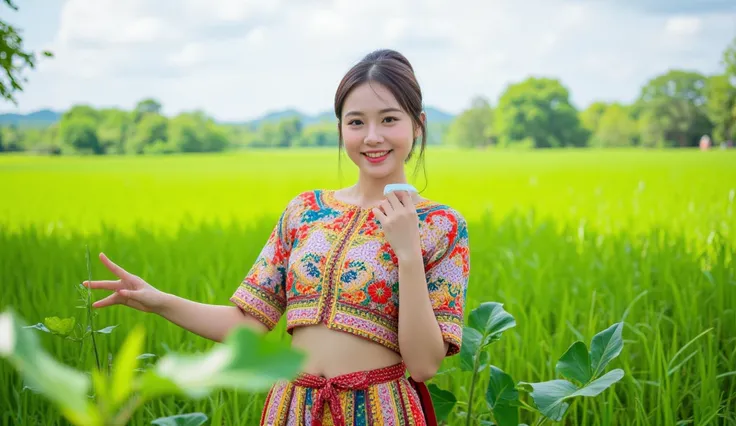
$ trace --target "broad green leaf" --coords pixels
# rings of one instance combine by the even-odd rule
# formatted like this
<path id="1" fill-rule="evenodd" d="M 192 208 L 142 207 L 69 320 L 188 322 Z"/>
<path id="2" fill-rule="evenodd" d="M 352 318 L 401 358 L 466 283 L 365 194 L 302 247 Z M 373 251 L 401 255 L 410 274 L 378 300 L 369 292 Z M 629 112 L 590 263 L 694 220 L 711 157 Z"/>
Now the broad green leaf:
<path id="1" fill-rule="evenodd" d="M 38 341 L 34 332 L 28 329 L 23 320 L 15 315 L 14 311 L 8 310 L 0 314 L 0 356 L 5 357 L 19 373 L 29 388 L 49 399 L 72 424 L 88 426 L 102 424 L 98 411 L 88 398 L 87 393 L 90 388 L 90 380 L 85 374 L 56 361 L 43 348 Z"/>
<path id="2" fill-rule="evenodd" d="M 68 335 L 73 329 L 75 325 L 75 318 L 73 317 L 61 319 L 55 316 L 45 318 L 44 325 L 52 332 L 61 335 Z"/>
<path id="3" fill-rule="evenodd" d="M 553 380 L 548 382 L 533 383 L 521 382 L 520 385 L 528 391 L 531 389 L 530 394 L 539 410 L 543 415 L 556 421 L 560 421 L 568 408 L 569 404 L 565 402 L 565 398 L 575 392 L 578 388 L 572 383 L 565 380 Z"/>
<path id="4" fill-rule="evenodd" d="M 519 414 L 519 409 L 516 405 L 505 404 L 499 404 L 494 407 L 492 411 L 495 419 L 498 426 L 518 426 Z"/>
<path id="5" fill-rule="evenodd" d="M 174 415 L 172 416 L 161 418 L 156 419 L 151 422 L 153 425 L 162 426 L 199 426 L 205 423 L 208 418 L 205 414 L 201 413 L 188 413 L 186 414 Z"/>
<path id="6" fill-rule="evenodd" d="M 266 340 L 255 332 L 243 327 L 238 327 L 229 334 L 224 343 L 216 345 L 206 353 L 193 355 L 169 354 L 161 358 L 155 367 L 144 372 L 141 384 L 143 393 L 149 397 L 173 393 L 181 393 L 191 398 L 201 398 L 216 389 L 229 389 L 253 392 L 267 391 L 274 382 L 283 379 L 287 380 L 296 376 L 301 369 L 305 357 L 302 352 L 292 349 L 287 342 Z"/>
<path id="7" fill-rule="evenodd" d="M 117 407 L 128 398 L 132 390 L 133 380 L 138 363 L 137 358 L 143 347 L 145 331 L 141 325 L 138 325 L 128 334 L 122 346 L 117 355 L 112 375 L 112 406 Z"/>
<path id="8" fill-rule="evenodd" d="M 116 325 L 112 326 L 109 326 L 99 330 L 94 331 L 97 333 L 108 334 L 109 334 L 118 326 Z"/>
<path id="9" fill-rule="evenodd" d="M 455 395 L 451 392 L 440 388 L 434 384 L 429 384 L 427 387 L 431 396 L 436 416 L 438 422 L 446 421 L 457 402 Z"/>
<path id="10" fill-rule="evenodd" d="M 484 302 L 477 308 L 472 311 L 469 316 L 469 326 L 479 331 L 484 336 L 481 345 L 484 346 L 499 338 L 504 331 L 516 326 L 515 318 L 503 309 L 503 304 L 496 302 Z"/>
<path id="11" fill-rule="evenodd" d="M 582 388 L 578 388 L 574 384 L 564 380 L 554 380 L 546 382 L 536 383 L 530 383 L 522 382 L 518 385 L 526 390 L 532 389 L 530 394 L 541 413 L 546 416 L 556 421 L 560 421 L 565 413 L 569 405 L 566 401 L 575 397 L 581 396 L 586 397 L 593 397 L 598 395 L 613 384 L 621 379 L 624 375 L 623 369 L 615 369 L 590 383 L 586 386 Z"/>
<path id="12" fill-rule="evenodd" d="M 582 396 L 589 397 L 595 397 L 615 383 L 621 380 L 624 376 L 624 371 L 621 369 L 614 369 L 580 389 L 573 393 L 570 397 Z"/>
<path id="13" fill-rule="evenodd" d="M 588 351 L 585 343 L 578 341 L 573 344 L 561 357 L 556 366 L 556 371 L 567 379 L 576 381 L 583 385 L 589 382 L 592 377 L 590 360 Z"/>
<path id="14" fill-rule="evenodd" d="M 480 344 L 483 338 L 480 332 L 475 329 L 467 327 L 463 327 L 462 343 L 460 353 L 460 366 L 462 371 L 473 371 L 474 363 L 474 357 L 480 348 Z"/>
<path id="15" fill-rule="evenodd" d="M 490 378 L 486 393 L 486 402 L 491 409 L 498 426 L 517 426 L 519 421 L 518 402 L 519 394 L 510 375 L 495 366 L 490 366 Z"/>
<path id="16" fill-rule="evenodd" d="M 595 335 L 592 340 L 590 353 L 592 377 L 596 377 L 601 374 L 610 361 L 616 357 L 621 353 L 623 346 L 622 332 L 624 324 L 619 322 L 615 324 Z"/>

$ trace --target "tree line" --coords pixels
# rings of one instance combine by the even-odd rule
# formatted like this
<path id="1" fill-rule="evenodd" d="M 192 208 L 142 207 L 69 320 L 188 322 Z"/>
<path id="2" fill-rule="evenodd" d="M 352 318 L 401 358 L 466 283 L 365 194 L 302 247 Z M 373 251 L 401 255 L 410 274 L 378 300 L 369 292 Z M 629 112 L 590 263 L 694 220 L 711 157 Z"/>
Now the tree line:
<path id="1" fill-rule="evenodd" d="M 466 147 L 489 146 L 543 148 L 572 147 L 686 147 L 697 146 L 704 135 L 716 143 L 733 143 L 736 138 L 736 37 L 724 50 L 722 57 L 722 72 L 708 76 L 692 70 L 670 70 L 647 81 L 640 91 L 638 98 L 632 104 L 595 102 L 580 112 L 570 103 L 568 90 L 559 80 L 550 78 L 530 78 L 507 87 L 495 106 L 482 97 L 475 98 L 470 107 L 454 120 L 443 139 L 450 144 Z"/>
<path id="2" fill-rule="evenodd" d="M 722 73 L 707 75 L 691 70 L 670 70 L 646 82 L 636 100 L 632 104 L 596 102 L 579 111 L 571 102 L 569 91 L 559 79 L 544 77 L 531 77 L 508 86 L 494 105 L 486 98 L 478 97 L 460 114 L 447 123 L 429 123 L 429 144 L 443 144 L 466 148 L 500 147 L 507 148 L 616 147 L 634 146 L 649 147 L 684 147 L 697 146 L 702 136 L 707 135 L 716 143 L 736 140 L 736 37 L 722 52 Z M 164 154 L 190 152 L 217 152 L 250 148 L 336 147 L 339 142 L 335 119 L 306 123 L 297 116 L 249 124 L 221 124 L 201 111 L 186 112 L 170 118 L 162 114 L 162 105 L 156 99 L 144 99 L 131 111 L 113 108 L 97 109 L 88 105 L 77 105 L 63 113 L 59 121 L 44 127 L 4 126 L 0 128 L 0 151 L 22 151 L 51 154 Z"/>

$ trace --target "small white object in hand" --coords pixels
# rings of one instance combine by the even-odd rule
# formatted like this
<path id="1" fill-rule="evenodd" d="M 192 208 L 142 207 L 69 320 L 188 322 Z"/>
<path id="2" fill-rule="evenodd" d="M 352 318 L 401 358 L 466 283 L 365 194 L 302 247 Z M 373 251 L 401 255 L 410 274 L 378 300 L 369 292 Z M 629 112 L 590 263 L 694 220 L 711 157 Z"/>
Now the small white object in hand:
<path id="1" fill-rule="evenodd" d="M 417 193 L 418 192 L 415 187 L 409 184 L 397 183 L 399 184 L 389 184 L 385 186 L 384 191 L 384 196 L 389 194 L 390 192 L 397 191 L 404 191 L 413 192 Z"/>

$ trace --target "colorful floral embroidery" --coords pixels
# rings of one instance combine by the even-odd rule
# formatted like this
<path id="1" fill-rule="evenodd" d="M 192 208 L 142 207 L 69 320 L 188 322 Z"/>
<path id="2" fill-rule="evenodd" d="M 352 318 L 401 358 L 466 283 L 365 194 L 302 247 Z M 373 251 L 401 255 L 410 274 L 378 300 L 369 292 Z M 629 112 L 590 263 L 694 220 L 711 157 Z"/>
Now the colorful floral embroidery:
<path id="1" fill-rule="evenodd" d="M 371 210 L 342 202 L 334 196 L 334 191 L 314 190 L 300 194 L 289 202 L 252 267 L 231 298 L 232 302 L 261 321 L 270 329 L 286 314 L 287 330 L 292 331 L 294 327 L 324 322 L 328 327 L 362 336 L 398 352 L 398 316 L 399 302 L 398 261 Z M 467 224 L 462 216 L 447 205 L 425 200 L 416 205 L 420 226 L 421 244 L 430 299 L 445 342 L 450 343 L 449 356 L 458 353 L 461 346 L 464 305 L 469 274 L 469 257 Z"/>

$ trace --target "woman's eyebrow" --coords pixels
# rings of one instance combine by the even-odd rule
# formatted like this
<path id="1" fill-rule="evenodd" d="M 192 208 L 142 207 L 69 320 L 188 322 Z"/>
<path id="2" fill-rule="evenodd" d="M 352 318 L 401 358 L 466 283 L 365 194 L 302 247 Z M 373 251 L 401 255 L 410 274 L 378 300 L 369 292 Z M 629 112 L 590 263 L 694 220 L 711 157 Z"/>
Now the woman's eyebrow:
<path id="1" fill-rule="evenodd" d="M 390 112 L 401 112 L 401 110 L 397 108 L 387 108 L 380 110 L 379 113 L 382 114 Z M 360 116 L 360 115 L 364 115 L 362 112 L 358 111 L 350 111 L 345 114 L 345 116 L 355 115 Z"/>

